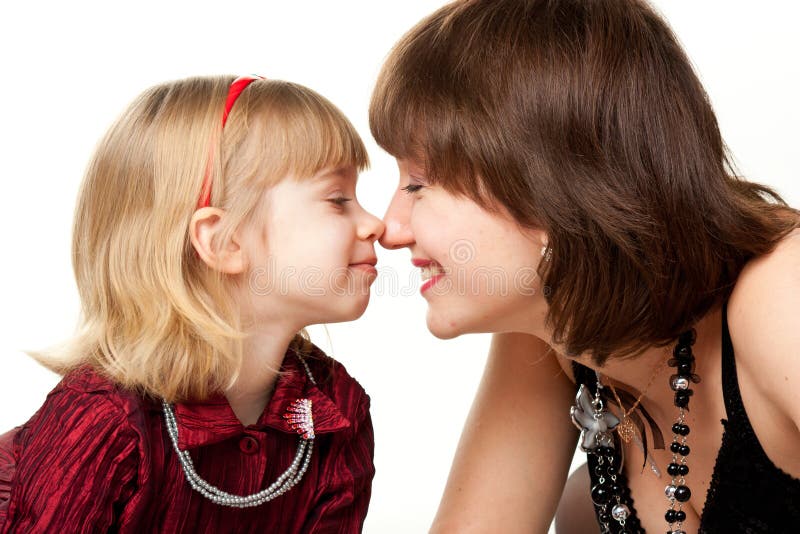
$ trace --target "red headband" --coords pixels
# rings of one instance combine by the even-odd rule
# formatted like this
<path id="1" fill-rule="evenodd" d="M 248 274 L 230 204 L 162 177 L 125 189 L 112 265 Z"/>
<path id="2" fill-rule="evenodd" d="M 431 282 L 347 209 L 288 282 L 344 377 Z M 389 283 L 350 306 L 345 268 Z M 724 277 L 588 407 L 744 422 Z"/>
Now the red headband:
<path id="1" fill-rule="evenodd" d="M 230 86 L 222 118 L 222 128 L 224 128 L 229 114 L 234 104 L 240 95 L 249 84 L 258 79 L 264 79 L 260 76 L 241 76 L 233 81 Z M 201 195 L 197 205 L 197 209 L 210 206 L 211 188 L 211 171 L 210 166 L 206 173 L 201 191 Z"/>

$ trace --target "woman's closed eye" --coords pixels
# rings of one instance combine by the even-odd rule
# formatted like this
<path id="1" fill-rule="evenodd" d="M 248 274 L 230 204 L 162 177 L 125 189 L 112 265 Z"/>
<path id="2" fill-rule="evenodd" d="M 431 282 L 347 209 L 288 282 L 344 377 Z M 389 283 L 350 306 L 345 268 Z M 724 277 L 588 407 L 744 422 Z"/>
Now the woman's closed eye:
<path id="1" fill-rule="evenodd" d="M 410 184 L 406 186 L 401 188 L 404 191 L 410 194 L 418 191 L 424 187 L 424 186 L 417 184 Z"/>

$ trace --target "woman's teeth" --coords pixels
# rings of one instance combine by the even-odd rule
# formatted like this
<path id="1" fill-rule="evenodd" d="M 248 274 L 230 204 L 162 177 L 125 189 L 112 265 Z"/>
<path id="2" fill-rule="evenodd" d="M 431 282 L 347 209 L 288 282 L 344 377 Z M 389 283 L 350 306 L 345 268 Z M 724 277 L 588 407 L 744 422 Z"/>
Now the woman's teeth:
<path id="1" fill-rule="evenodd" d="M 446 274 L 444 270 L 441 266 L 432 264 L 421 268 L 421 278 L 423 282 L 430 279 L 434 276 L 442 274 Z"/>

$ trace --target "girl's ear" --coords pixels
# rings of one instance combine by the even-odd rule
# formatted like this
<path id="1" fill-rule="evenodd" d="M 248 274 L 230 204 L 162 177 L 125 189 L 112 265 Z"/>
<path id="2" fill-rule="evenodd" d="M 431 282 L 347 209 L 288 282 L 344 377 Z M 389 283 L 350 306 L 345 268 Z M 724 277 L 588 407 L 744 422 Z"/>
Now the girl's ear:
<path id="1" fill-rule="evenodd" d="M 238 236 L 234 234 L 230 241 L 223 250 L 216 250 L 212 245 L 212 240 L 215 234 L 221 229 L 222 219 L 225 212 L 219 208 L 211 207 L 204 207 L 195 211 L 190 221 L 189 228 L 189 234 L 191 242 L 199 257 L 211 268 L 227 274 L 239 274 L 245 271 L 245 260 L 243 250 L 238 240 Z"/>

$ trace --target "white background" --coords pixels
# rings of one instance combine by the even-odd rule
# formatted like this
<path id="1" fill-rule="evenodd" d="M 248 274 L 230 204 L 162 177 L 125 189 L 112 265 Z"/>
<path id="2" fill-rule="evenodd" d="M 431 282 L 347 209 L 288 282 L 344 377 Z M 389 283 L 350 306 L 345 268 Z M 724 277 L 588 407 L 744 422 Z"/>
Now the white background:
<path id="1" fill-rule="evenodd" d="M 3 255 L 0 264 L 0 431 L 22 423 L 38 408 L 58 378 L 34 364 L 21 350 L 45 347 L 71 335 L 79 309 L 70 263 L 70 228 L 74 203 L 82 172 L 99 137 L 133 97 L 154 83 L 192 75 L 253 73 L 300 82 L 319 91 L 343 109 L 366 140 L 373 168 L 361 176 L 358 193 L 367 209 L 382 215 L 397 181 L 393 160 L 372 143 L 367 123 L 367 103 L 378 70 L 391 45 L 419 19 L 442 4 L 434 0 L 355 2 L 154 2 L 149 0 L 136 2 L 4 2 L 0 10 L 0 125 Z M 418 282 L 407 251 L 389 252 L 379 249 L 379 268 L 398 271 L 404 295 L 390 294 L 388 286 L 374 296 L 365 316 L 355 323 L 333 325 L 312 330 L 315 342 L 344 363 L 371 394 L 376 446 L 373 497 L 365 529 L 368 534 L 426 532 L 437 506 L 460 431 L 481 373 L 489 339 L 487 335 L 472 335 L 445 342 L 434 339 L 425 329 L 425 303 L 416 290 Z M 800 205 L 800 190 L 795 163 L 798 141 L 800 72 L 797 4 L 790 0 L 769 2 L 661 0 L 654 3 L 668 18 L 698 69 L 717 112 L 723 133 L 742 171 L 750 178 L 773 186 L 794 206 Z"/>

